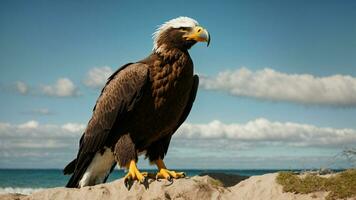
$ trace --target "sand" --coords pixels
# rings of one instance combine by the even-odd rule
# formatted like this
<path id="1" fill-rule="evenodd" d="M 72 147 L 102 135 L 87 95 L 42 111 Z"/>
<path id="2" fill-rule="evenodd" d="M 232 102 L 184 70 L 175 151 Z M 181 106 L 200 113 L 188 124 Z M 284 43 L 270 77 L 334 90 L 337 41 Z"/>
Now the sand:
<path id="1" fill-rule="evenodd" d="M 327 192 L 320 192 L 304 195 L 300 194 L 286 193 L 282 192 L 282 186 L 276 183 L 275 179 L 278 174 L 273 173 L 259 176 L 253 176 L 249 178 L 243 177 L 236 177 L 238 184 L 230 187 L 223 187 L 222 183 L 228 184 L 232 181 L 226 182 L 226 175 L 219 176 L 215 174 L 215 178 L 220 179 L 220 182 L 208 176 L 195 176 L 190 178 L 178 179 L 171 183 L 165 180 L 160 181 L 150 180 L 146 187 L 142 184 L 134 183 L 129 191 L 124 185 L 123 179 L 108 183 L 79 189 L 70 189 L 61 187 L 48 189 L 34 193 L 28 196 L 13 194 L 0 195 L 0 200 L 44 200 L 48 199 L 53 200 L 70 200 L 74 199 L 78 200 L 97 199 L 113 200 L 122 199 L 140 199 L 144 200 L 149 199 L 211 199 L 244 200 L 318 200 L 325 199 Z"/>

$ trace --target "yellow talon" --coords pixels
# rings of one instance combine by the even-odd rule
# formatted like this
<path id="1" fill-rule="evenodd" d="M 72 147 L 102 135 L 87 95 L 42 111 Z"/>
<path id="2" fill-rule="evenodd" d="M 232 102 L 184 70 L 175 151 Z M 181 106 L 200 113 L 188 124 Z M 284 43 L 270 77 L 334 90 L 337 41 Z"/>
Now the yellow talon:
<path id="1" fill-rule="evenodd" d="M 172 178 L 177 179 L 186 177 L 184 172 L 177 172 L 168 170 L 165 165 L 163 161 L 163 160 L 160 159 L 156 161 L 156 164 L 159 170 L 159 171 L 156 176 L 156 179 L 164 179 L 171 180 Z"/>
<path id="2" fill-rule="evenodd" d="M 146 178 L 145 177 L 147 176 L 147 172 L 143 172 L 141 173 L 138 169 L 136 165 L 136 161 L 135 160 L 131 160 L 128 166 L 126 167 L 130 170 L 124 178 L 124 182 L 126 186 L 130 180 L 131 181 L 137 180 L 141 183 L 144 183 Z"/>
<path id="3" fill-rule="evenodd" d="M 156 178 L 157 179 L 163 178 L 169 180 L 172 178 L 178 179 L 179 178 L 183 178 L 185 177 L 185 173 L 183 172 L 179 172 L 171 171 L 167 169 L 159 169 L 161 170 L 157 173 Z"/>

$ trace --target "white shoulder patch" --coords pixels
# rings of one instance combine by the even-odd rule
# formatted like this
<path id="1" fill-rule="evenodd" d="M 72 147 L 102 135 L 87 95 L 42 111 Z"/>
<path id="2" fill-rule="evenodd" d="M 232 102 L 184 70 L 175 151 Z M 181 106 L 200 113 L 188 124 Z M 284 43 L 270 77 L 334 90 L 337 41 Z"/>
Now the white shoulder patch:
<path id="1" fill-rule="evenodd" d="M 153 34 L 154 45 L 153 49 L 156 50 L 157 48 L 157 42 L 161 33 L 170 28 L 189 27 L 194 27 L 199 25 L 199 23 L 195 20 L 191 18 L 182 16 L 171 20 L 170 20 L 159 26 Z"/>

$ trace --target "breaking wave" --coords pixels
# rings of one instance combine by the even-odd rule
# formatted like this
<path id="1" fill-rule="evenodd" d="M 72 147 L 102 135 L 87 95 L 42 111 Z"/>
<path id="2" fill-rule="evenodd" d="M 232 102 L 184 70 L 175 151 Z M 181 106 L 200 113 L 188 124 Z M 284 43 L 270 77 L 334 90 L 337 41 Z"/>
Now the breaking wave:
<path id="1" fill-rule="evenodd" d="M 45 189 L 47 188 L 36 188 L 20 187 L 0 187 L 0 194 L 12 193 L 16 193 L 23 194 L 27 195 L 32 193 L 35 192 Z"/>

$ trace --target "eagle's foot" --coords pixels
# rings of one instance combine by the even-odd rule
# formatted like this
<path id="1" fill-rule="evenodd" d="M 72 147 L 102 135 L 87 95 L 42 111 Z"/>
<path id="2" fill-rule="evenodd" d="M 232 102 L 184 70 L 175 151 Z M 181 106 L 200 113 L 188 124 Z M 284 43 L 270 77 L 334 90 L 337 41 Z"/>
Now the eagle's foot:
<path id="1" fill-rule="evenodd" d="M 159 171 L 156 175 L 156 179 L 165 179 L 171 181 L 172 181 L 173 177 L 175 179 L 184 178 L 186 176 L 184 172 L 177 172 L 168 170 L 165 165 L 162 159 L 159 159 L 155 161 L 157 166 L 159 170 Z"/>
<path id="2" fill-rule="evenodd" d="M 162 167 L 156 175 L 156 179 L 163 179 L 170 180 L 171 182 L 172 178 L 176 179 L 183 178 L 186 176 L 184 172 L 179 172 L 171 171 L 167 169 L 163 168 Z"/>
<path id="3" fill-rule="evenodd" d="M 141 173 L 138 169 L 136 165 L 136 161 L 135 160 L 131 160 L 128 166 L 129 172 L 127 174 L 124 178 L 124 182 L 125 186 L 129 185 L 131 183 L 136 180 L 140 182 L 141 183 L 145 183 L 146 179 L 146 178 L 148 175 L 148 173 L 147 172 L 143 172 Z"/>

